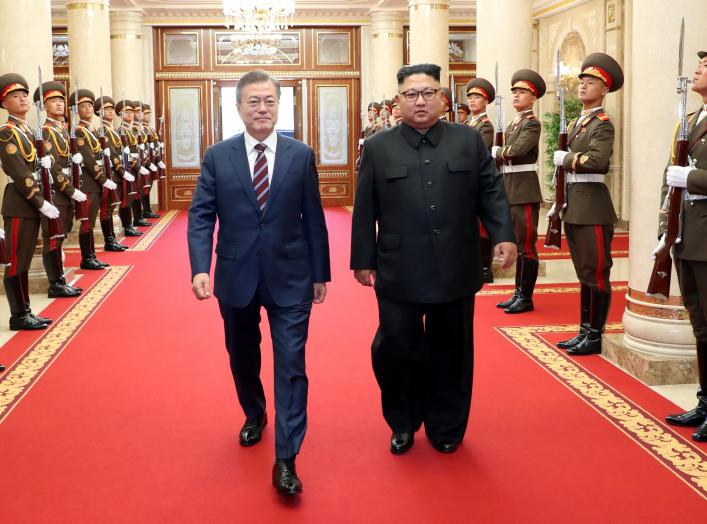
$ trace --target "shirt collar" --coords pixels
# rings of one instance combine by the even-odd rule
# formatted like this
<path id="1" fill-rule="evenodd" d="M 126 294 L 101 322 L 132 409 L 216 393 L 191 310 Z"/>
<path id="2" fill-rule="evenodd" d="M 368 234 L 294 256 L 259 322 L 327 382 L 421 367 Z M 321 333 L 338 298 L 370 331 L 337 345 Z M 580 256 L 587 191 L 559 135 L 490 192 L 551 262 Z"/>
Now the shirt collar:
<path id="1" fill-rule="evenodd" d="M 424 137 L 434 148 L 440 143 L 443 132 L 443 126 L 439 119 L 432 127 L 427 130 L 424 134 L 404 122 L 401 123 L 400 127 L 403 137 L 413 148 L 418 149 L 423 141 Z"/>
<path id="2" fill-rule="evenodd" d="M 517 112 L 516 115 L 518 117 L 522 116 L 526 114 L 532 113 L 533 111 L 532 107 L 531 109 L 526 110 Z"/>
<path id="3" fill-rule="evenodd" d="M 470 118 L 471 123 L 475 123 L 485 117 L 487 114 L 488 113 L 484 112 L 477 115 L 472 115 Z"/>
<path id="4" fill-rule="evenodd" d="M 249 155 L 253 151 L 254 147 L 259 143 L 263 143 L 264 145 L 274 153 L 275 153 L 277 144 L 277 132 L 275 131 L 265 139 L 262 141 L 258 141 L 253 137 L 246 131 L 244 131 L 244 136 L 246 151 Z"/>
<path id="5" fill-rule="evenodd" d="M 600 105 L 600 107 L 597 107 L 586 110 L 584 110 L 581 112 L 581 116 L 586 116 L 592 114 L 592 113 L 597 111 L 601 111 L 603 109 Z"/>

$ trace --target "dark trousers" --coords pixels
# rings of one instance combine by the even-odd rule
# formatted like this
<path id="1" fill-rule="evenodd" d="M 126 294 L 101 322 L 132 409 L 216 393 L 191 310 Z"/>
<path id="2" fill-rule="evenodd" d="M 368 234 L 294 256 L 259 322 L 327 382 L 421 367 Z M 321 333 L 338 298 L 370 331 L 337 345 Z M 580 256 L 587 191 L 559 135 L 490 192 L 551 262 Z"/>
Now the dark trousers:
<path id="1" fill-rule="evenodd" d="M 414 432 L 424 422 L 427 435 L 431 439 L 461 441 L 466 430 L 470 407 L 473 377 L 473 324 L 474 296 L 444 303 L 424 304 L 398 302 L 377 294 L 379 313 L 379 327 L 372 345 L 373 369 L 380 388 L 384 418 L 394 432 Z"/>
<path id="2" fill-rule="evenodd" d="M 230 359 L 230 365 L 239 400 L 246 417 L 250 419 L 259 417 L 265 411 L 266 403 L 260 375 L 261 362 L 260 343 L 262 338 L 259 325 L 261 306 L 267 310 L 274 355 L 274 383 L 276 416 L 275 429 L 276 458 L 290 458 L 299 453 L 306 432 L 307 418 L 306 408 L 307 404 L 308 382 L 305 370 L 305 346 L 308 334 L 308 325 L 312 302 L 289 307 L 282 307 L 275 304 L 265 286 L 260 285 L 249 305 L 242 308 L 232 307 L 219 300 L 220 311 L 224 322 L 225 340 Z"/>
<path id="3" fill-rule="evenodd" d="M 565 223 L 564 225 L 566 238 L 573 263 L 579 281 L 585 285 L 605 293 L 611 293 L 610 272 L 613 262 L 611 255 L 611 244 L 614 232 L 614 225 L 580 225 Z"/>
<path id="4" fill-rule="evenodd" d="M 685 260 L 675 257 L 675 265 L 679 281 L 681 293 L 685 307 L 688 312 L 694 335 L 697 341 L 697 357 L 699 386 L 697 396 L 703 402 L 707 403 L 707 262 Z"/>

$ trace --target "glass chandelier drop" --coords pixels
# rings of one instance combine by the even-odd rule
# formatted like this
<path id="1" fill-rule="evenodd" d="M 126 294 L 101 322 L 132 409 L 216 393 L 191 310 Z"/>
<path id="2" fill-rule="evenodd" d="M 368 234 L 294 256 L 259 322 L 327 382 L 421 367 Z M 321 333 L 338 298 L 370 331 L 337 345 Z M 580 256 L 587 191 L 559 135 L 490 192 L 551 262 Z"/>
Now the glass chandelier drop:
<path id="1" fill-rule="evenodd" d="M 295 10 L 295 0 L 223 0 L 223 12 L 226 17 L 226 27 L 242 32 L 255 33 L 265 33 L 286 30 L 292 23 Z"/>

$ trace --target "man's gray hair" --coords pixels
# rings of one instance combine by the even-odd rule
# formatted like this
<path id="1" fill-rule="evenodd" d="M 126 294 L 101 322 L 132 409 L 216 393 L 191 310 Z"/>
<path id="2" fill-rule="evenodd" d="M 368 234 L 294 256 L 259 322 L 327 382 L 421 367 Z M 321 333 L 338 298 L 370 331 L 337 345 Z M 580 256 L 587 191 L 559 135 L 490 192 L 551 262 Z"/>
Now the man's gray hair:
<path id="1" fill-rule="evenodd" d="M 265 82 L 269 81 L 272 82 L 276 89 L 277 99 L 280 99 L 281 90 L 279 81 L 277 79 L 273 78 L 264 70 L 254 70 L 248 72 L 239 79 L 236 88 L 236 102 L 240 104 L 243 87 L 252 84 Z"/>

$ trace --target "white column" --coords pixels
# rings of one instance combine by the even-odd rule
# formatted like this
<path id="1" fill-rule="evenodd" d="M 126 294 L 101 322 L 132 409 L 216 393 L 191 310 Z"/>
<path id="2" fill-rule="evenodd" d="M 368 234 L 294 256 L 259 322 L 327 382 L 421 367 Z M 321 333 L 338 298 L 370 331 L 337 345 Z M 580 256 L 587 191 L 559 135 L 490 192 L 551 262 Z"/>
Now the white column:
<path id="1" fill-rule="evenodd" d="M 678 62 L 679 31 L 681 18 L 685 17 L 686 28 L 684 74 L 691 78 L 698 60 L 696 52 L 705 46 L 702 23 L 706 14 L 704 0 L 686 0 L 667 10 L 661 0 L 643 0 L 633 3 L 631 11 L 631 44 L 630 63 L 624 68 L 631 77 L 630 90 L 630 162 L 632 174 L 630 184 L 630 225 L 631 229 L 629 261 L 630 270 L 628 304 L 623 317 L 625 333 L 623 342 L 625 346 L 637 352 L 663 358 L 684 358 L 694 355 L 694 340 L 686 313 L 681 306 L 677 278 L 673 271 L 670 298 L 664 301 L 644 295 L 653 266 L 651 253 L 657 242 L 657 228 L 662 174 L 669 157 L 679 98 L 675 91 Z M 692 93 L 687 106 L 693 111 L 702 101 Z M 653 45 L 660 34 L 661 46 Z"/>
<path id="2" fill-rule="evenodd" d="M 532 68 L 532 0 L 479 0 L 477 4 L 477 76 L 485 78 L 493 83 L 496 63 L 498 65 L 500 86 L 496 86 L 497 93 L 505 97 L 504 110 L 507 120 L 514 112 L 510 99 L 510 82 L 513 74 L 517 69 Z M 495 105 L 489 104 L 489 111 L 495 124 Z"/>
<path id="3" fill-rule="evenodd" d="M 111 11 L 110 17 L 111 68 L 112 70 L 113 96 L 116 101 L 122 100 L 124 94 L 128 100 L 141 100 L 145 96 L 143 79 L 144 75 L 143 60 L 144 53 L 142 41 L 142 28 L 143 14 L 139 11 Z"/>
<path id="4" fill-rule="evenodd" d="M 70 72 L 70 91 L 75 90 L 74 81 L 78 79 L 79 87 L 89 89 L 98 97 L 101 86 L 105 95 L 110 95 L 112 90 L 111 73 L 110 29 L 110 0 L 95 0 L 88 2 L 81 0 L 68 0 L 67 6 Z"/>
<path id="5" fill-rule="evenodd" d="M 371 94 L 376 101 L 381 101 L 384 96 L 390 100 L 398 92 L 396 74 L 403 64 L 403 22 L 401 13 L 392 11 L 375 11 L 371 13 L 372 26 L 370 51 L 372 55 L 373 74 Z"/>
<path id="6" fill-rule="evenodd" d="M 441 66 L 441 86 L 448 86 L 449 66 L 448 58 L 449 24 L 449 0 L 409 0 L 408 6 L 409 10 L 409 59 L 411 64 L 422 63 L 432 63 Z"/>

